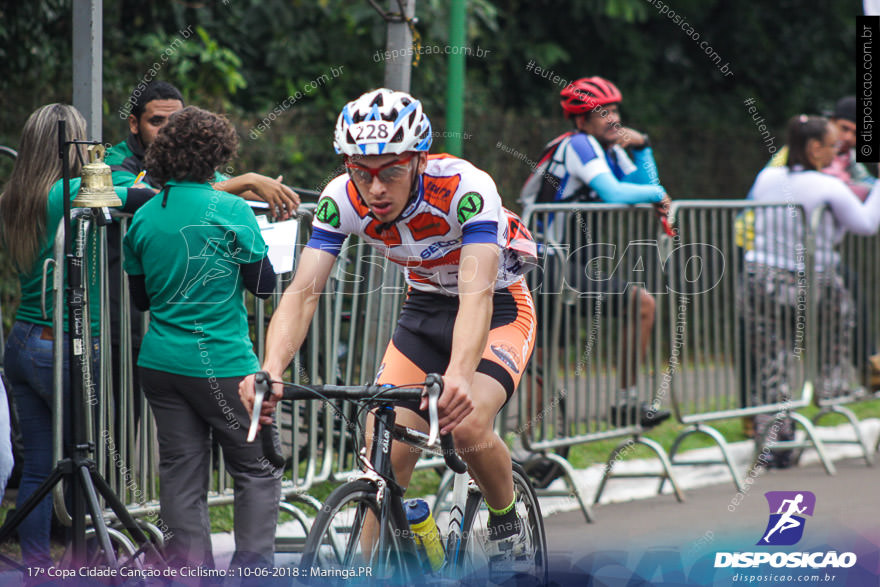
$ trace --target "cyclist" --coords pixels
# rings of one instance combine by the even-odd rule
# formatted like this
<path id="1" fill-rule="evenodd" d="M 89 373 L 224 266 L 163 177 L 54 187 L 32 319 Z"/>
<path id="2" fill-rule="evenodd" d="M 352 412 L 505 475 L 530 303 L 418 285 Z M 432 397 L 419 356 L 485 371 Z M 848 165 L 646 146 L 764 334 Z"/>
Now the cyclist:
<path id="1" fill-rule="evenodd" d="M 621 92 L 612 82 L 597 76 L 575 80 L 561 91 L 561 104 L 565 117 L 572 120 L 575 128 L 550 142 L 545 148 L 546 168 L 532 175 L 523 188 L 523 200 L 542 203 L 559 202 L 598 202 L 631 204 L 646 203 L 658 204 L 664 212 L 671 201 L 660 183 L 648 135 L 622 126 L 619 108 L 622 98 Z M 645 427 L 655 426 L 670 416 L 669 410 L 659 410 L 656 404 L 643 403 L 637 406 L 636 375 L 636 326 L 640 326 L 638 356 L 645 357 L 655 317 L 655 299 L 641 288 L 633 288 L 633 310 L 638 310 L 640 320 L 630 319 L 631 332 L 624 339 L 624 356 L 631 352 L 634 356 L 620 370 L 619 404 L 611 407 L 611 421 L 617 425 L 639 421 Z M 572 281 L 581 293 L 613 294 L 627 291 L 627 284 L 615 278 L 593 282 L 584 282 L 585 271 L 578 270 Z M 628 312 L 620 296 L 612 296 L 612 315 L 622 315 Z"/>
<path id="2" fill-rule="evenodd" d="M 366 93 L 343 108 L 336 125 L 334 147 L 343 156 L 347 171 L 329 183 L 318 202 L 311 239 L 301 255 L 293 282 L 284 293 L 269 325 L 263 369 L 278 381 L 306 335 L 317 301 L 347 234 L 357 234 L 403 269 L 410 289 L 378 373 L 377 383 L 404 384 L 422 380 L 427 372 L 444 372 L 445 389 L 439 403 L 441 433 L 451 433 L 489 507 L 490 568 L 493 574 L 515 567 L 517 555 L 526 553 L 524 523 L 516 518 L 510 454 L 506 445 L 493 430 L 493 419 L 512 395 L 533 349 L 535 330 L 533 303 L 522 276 L 536 261 L 535 244 L 516 216 L 504 209 L 492 177 L 466 161 L 449 155 L 427 155 L 432 141 L 431 125 L 419 102 L 407 93 L 381 88 Z M 419 455 L 403 444 L 391 449 L 396 480 L 406 488 Z M 396 421 L 405 426 L 425 430 L 427 400 L 399 411 Z M 239 390 L 245 405 L 253 405 L 253 374 L 241 382 Z M 262 422 L 267 424 L 276 398 L 263 412 Z"/>

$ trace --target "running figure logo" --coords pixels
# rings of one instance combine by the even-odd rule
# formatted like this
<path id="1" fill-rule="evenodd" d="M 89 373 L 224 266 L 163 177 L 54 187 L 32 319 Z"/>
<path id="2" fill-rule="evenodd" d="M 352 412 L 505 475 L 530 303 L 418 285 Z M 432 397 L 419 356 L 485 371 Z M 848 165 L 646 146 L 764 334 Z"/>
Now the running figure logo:
<path id="1" fill-rule="evenodd" d="M 770 509 L 768 525 L 758 545 L 772 545 L 779 546 L 794 545 L 802 538 L 805 522 L 803 515 L 813 516 L 816 499 L 814 493 L 807 491 L 773 491 L 765 493 Z"/>
<path id="2" fill-rule="evenodd" d="M 173 304 L 193 303 L 202 304 L 216 304 L 225 302 L 232 297 L 236 290 L 235 286 L 239 277 L 239 265 L 249 263 L 255 240 L 255 236 L 250 227 L 233 225 L 223 229 L 215 226 L 189 225 L 180 230 L 187 247 L 187 263 L 183 276 L 175 294 L 167 302 Z"/>

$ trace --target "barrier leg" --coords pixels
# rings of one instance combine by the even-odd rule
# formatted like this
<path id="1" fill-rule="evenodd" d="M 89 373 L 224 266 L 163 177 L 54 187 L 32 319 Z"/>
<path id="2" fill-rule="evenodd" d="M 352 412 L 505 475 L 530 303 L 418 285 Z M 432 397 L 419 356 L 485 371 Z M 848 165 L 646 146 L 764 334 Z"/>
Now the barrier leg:
<path id="1" fill-rule="evenodd" d="M 729 452 L 727 441 L 719 431 L 712 427 L 701 424 L 696 424 L 688 427 L 677 436 L 669 452 L 670 463 L 674 466 L 692 466 L 705 465 L 726 464 L 737 491 L 743 491 L 743 487 L 739 479 L 731 456 Z M 693 434 L 703 434 L 710 437 L 721 450 L 722 460 L 694 460 L 676 461 L 675 457 L 679 448 L 685 439 Z M 661 494 L 667 480 L 666 476 L 662 477 L 659 484 L 657 494 Z"/>
<path id="2" fill-rule="evenodd" d="M 578 502 L 587 523 L 592 523 L 594 519 L 591 511 L 575 480 L 574 469 L 570 463 L 564 458 L 554 453 L 548 453 L 543 457 L 552 461 L 560 466 L 564 472 L 564 477 L 568 486 L 571 491 L 569 495 L 573 495 Z"/>
<path id="3" fill-rule="evenodd" d="M 802 426 L 809 439 L 810 443 L 815 448 L 824 467 L 828 475 L 836 475 L 836 468 L 833 463 L 828 457 L 824 448 L 824 443 L 819 439 L 814 426 L 811 421 L 801 414 L 791 411 L 790 416 L 794 421 Z"/>
<path id="4" fill-rule="evenodd" d="M 824 408 L 812 418 L 813 425 L 818 426 L 818 421 L 830 414 L 839 414 L 845 417 L 854 430 L 855 440 L 824 440 L 825 444 L 858 444 L 862 450 L 864 460 L 868 466 L 873 466 L 873 456 L 871 452 L 866 439 L 862 433 L 858 424 L 858 419 L 851 410 L 843 406 L 830 406 Z"/>
<path id="5" fill-rule="evenodd" d="M 672 466 L 666 453 L 660 444 L 649 438 L 644 438 L 637 434 L 618 445 L 611 453 L 607 462 L 606 467 L 594 500 L 594 504 L 598 504 L 608 479 L 613 478 L 646 478 L 659 477 L 665 480 L 668 479 L 679 502 L 685 502 L 684 494 L 676 481 L 672 472 Z M 622 453 L 630 451 L 636 443 L 650 448 L 657 456 L 663 469 L 662 473 L 613 473 L 613 468 Z"/>
<path id="6" fill-rule="evenodd" d="M 276 536 L 275 543 L 275 552 L 293 553 L 302 552 L 303 548 L 311 527 L 312 521 L 301 509 L 289 503 L 282 501 L 279 505 L 279 510 L 284 513 L 292 517 L 303 529 L 304 535 L 300 537 L 280 537 Z"/>

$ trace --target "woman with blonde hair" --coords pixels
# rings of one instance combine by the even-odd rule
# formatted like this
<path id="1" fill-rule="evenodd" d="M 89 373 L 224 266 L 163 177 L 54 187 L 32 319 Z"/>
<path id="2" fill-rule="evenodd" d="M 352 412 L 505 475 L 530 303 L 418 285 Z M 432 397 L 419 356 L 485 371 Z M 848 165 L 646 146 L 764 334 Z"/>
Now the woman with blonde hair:
<path id="1" fill-rule="evenodd" d="M 21 291 L 20 303 L 5 349 L 5 371 L 17 409 L 24 448 L 22 478 L 17 497 L 17 507 L 21 506 L 48 475 L 53 467 L 52 454 L 53 343 L 56 333 L 52 320 L 53 296 L 47 290 L 45 297 L 45 318 L 42 306 L 44 260 L 52 258 L 55 235 L 63 214 L 62 161 L 58 154 L 58 120 L 65 120 L 68 139 L 86 139 L 86 121 L 73 106 L 55 103 L 41 107 L 31 114 L 23 128 L 15 166 L 0 198 L 0 238 L 19 276 Z M 50 567 L 49 534 L 52 503 L 47 496 L 19 526 L 19 535 L 24 563 L 29 566 Z M 71 174 L 70 197 L 74 199 L 80 188 L 80 175 L 85 154 L 85 145 L 73 145 L 66 154 Z M 123 209 L 132 210 L 152 195 L 152 191 L 117 188 L 117 194 L 124 204 Z M 92 304 L 93 364 L 97 356 L 98 294 L 90 296 Z M 93 266 L 91 274 L 84 279 L 84 286 L 91 288 L 98 282 Z M 68 358 L 65 344 L 64 370 L 65 398 L 68 392 L 67 386 Z M 50 263 L 45 284 L 52 285 L 54 269 Z M 65 422 L 65 437 L 69 434 Z"/>

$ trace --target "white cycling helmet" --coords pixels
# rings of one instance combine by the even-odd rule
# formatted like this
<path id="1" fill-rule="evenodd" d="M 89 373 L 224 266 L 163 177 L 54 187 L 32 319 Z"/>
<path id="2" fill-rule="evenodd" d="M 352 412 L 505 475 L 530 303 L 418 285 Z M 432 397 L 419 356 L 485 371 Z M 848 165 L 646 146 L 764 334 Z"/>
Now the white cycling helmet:
<path id="1" fill-rule="evenodd" d="M 345 105 L 338 118 L 334 138 L 334 149 L 338 153 L 350 156 L 363 155 L 401 154 L 412 151 L 427 152 L 432 144 L 432 133 L 430 121 L 424 113 L 420 102 L 407 93 L 381 88 L 366 93 Z"/>

